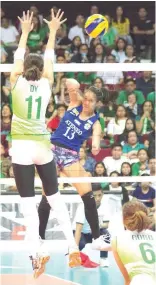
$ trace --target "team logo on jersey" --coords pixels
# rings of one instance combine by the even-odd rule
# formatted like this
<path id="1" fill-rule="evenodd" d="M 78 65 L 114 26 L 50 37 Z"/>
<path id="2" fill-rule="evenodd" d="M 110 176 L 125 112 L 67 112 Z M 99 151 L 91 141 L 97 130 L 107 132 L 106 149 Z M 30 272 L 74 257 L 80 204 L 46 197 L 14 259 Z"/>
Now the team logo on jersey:
<path id="1" fill-rule="evenodd" d="M 93 122 L 89 120 L 87 122 L 92 125 L 93 125 Z"/>
<path id="2" fill-rule="evenodd" d="M 84 129 L 89 130 L 91 127 L 92 126 L 88 123 L 87 122 L 84 126 Z"/>
<path id="3" fill-rule="evenodd" d="M 76 118 L 74 121 L 79 127 L 81 124 Z"/>
<path id="4" fill-rule="evenodd" d="M 74 109 L 73 109 L 71 113 L 77 116 L 79 115 L 79 113 L 76 108 Z"/>

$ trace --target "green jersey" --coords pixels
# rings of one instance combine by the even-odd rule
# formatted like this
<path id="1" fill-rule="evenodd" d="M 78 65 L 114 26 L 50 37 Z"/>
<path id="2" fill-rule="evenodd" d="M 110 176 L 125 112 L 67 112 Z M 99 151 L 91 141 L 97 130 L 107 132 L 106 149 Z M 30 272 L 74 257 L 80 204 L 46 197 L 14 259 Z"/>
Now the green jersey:
<path id="1" fill-rule="evenodd" d="M 40 140 L 49 139 L 49 133 L 46 126 L 45 119 L 45 115 L 46 111 L 51 95 L 51 88 L 48 79 L 42 78 L 38 81 L 28 81 L 24 78 L 21 75 L 18 79 L 16 84 L 12 91 L 12 104 L 13 116 L 12 120 L 11 133 L 12 139 L 33 140 Z"/>
<path id="2" fill-rule="evenodd" d="M 120 258 L 128 273 L 131 280 L 134 276 L 135 276 L 139 274 L 145 274 L 150 275 L 154 280 L 155 276 L 156 260 L 156 233 L 152 231 L 148 230 L 145 230 L 139 233 L 135 231 L 136 232 L 125 231 L 125 233 L 120 236 L 119 235 L 116 239 L 116 249 Z"/>

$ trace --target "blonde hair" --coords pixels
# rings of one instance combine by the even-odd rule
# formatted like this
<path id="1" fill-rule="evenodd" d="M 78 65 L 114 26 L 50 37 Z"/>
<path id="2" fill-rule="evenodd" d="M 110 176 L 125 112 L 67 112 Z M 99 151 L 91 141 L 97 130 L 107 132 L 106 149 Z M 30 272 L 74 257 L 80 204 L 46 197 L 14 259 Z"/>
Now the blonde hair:
<path id="1" fill-rule="evenodd" d="M 151 221 L 149 217 L 148 216 L 148 211 L 145 205 L 140 202 L 136 201 L 130 201 L 123 206 L 123 221 L 126 228 L 131 231 L 136 231 L 140 232 L 146 229 L 148 229 L 151 223 Z"/>

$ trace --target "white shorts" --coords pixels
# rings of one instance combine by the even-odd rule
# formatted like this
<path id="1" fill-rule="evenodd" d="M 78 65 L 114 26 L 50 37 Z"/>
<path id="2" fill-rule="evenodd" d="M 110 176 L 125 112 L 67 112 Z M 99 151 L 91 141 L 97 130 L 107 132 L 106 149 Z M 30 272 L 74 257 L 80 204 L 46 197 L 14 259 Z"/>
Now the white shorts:
<path id="1" fill-rule="evenodd" d="M 153 279 L 150 275 L 144 274 L 141 274 L 134 276 L 131 282 L 130 281 L 130 285 L 140 285 L 138 284 L 143 285 L 155 285 L 155 282 L 154 277 Z"/>
<path id="2" fill-rule="evenodd" d="M 10 156 L 12 156 L 12 163 L 14 163 L 24 165 L 33 165 L 31 164 L 41 165 L 46 164 L 52 161 L 53 159 L 53 154 L 50 148 L 50 142 L 48 145 L 47 141 L 39 141 L 21 140 L 12 140 L 12 147 L 10 150 Z"/>

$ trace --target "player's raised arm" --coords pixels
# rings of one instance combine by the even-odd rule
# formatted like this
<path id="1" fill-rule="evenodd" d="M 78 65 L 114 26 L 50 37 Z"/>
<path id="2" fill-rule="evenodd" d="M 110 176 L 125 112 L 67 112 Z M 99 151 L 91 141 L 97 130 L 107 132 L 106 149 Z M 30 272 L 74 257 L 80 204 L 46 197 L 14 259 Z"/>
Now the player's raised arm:
<path id="1" fill-rule="evenodd" d="M 93 126 L 93 130 L 92 143 L 92 153 L 93 155 L 97 155 L 99 153 L 100 149 L 100 145 L 101 135 L 102 131 L 101 126 L 99 121 L 96 121 Z"/>
<path id="2" fill-rule="evenodd" d="M 69 93 L 70 102 L 70 106 L 77 106 L 81 104 L 82 102 L 82 96 L 80 94 L 80 90 L 79 92 L 80 85 L 78 81 L 74 79 L 67 79 L 66 82 L 67 89 Z"/>
<path id="3" fill-rule="evenodd" d="M 30 14 L 29 10 L 28 9 L 27 13 L 23 12 L 23 18 L 18 17 L 19 20 L 21 24 L 22 33 L 20 39 L 18 47 L 14 55 L 14 63 L 13 68 L 11 72 L 10 80 L 11 82 L 11 86 L 13 87 L 17 80 L 18 76 L 22 74 L 23 72 L 24 54 L 25 56 L 26 47 L 28 36 L 30 32 L 33 28 L 32 20 L 33 16 L 33 13 Z"/>
<path id="4" fill-rule="evenodd" d="M 45 23 L 47 23 L 50 32 L 48 41 L 45 52 L 44 59 L 44 68 L 43 77 L 47 77 L 50 82 L 51 85 L 53 82 L 53 67 L 54 55 L 54 51 L 55 43 L 56 33 L 60 26 L 60 25 L 64 23 L 67 19 L 62 20 L 62 19 L 64 12 L 63 12 L 59 9 L 55 17 L 54 12 L 52 8 L 51 10 L 51 21 L 46 21 L 48 20 L 44 19 Z"/>

